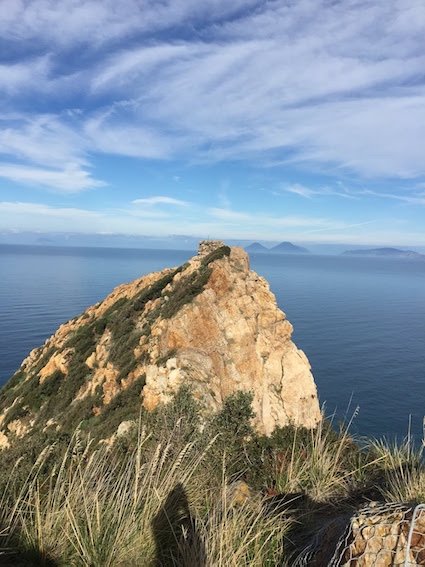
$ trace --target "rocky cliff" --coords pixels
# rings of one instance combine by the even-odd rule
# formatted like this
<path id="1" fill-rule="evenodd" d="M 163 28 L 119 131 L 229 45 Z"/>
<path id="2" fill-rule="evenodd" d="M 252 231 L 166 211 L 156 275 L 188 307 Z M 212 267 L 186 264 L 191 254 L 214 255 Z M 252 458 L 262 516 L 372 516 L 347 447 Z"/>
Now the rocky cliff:
<path id="1" fill-rule="evenodd" d="M 89 308 L 81 315 L 65 324 L 39 348 L 32 351 L 0 393 L 0 443 L 3 447 L 13 444 L 14 440 L 35 431 L 69 431 L 80 422 L 101 424 L 113 419 L 117 409 L 125 407 L 129 418 L 137 416 L 142 405 L 148 412 L 169 400 L 182 385 L 188 385 L 207 411 L 219 409 L 227 396 L 238 390 L 252 391 L 257 430 L 269 434 L 275 427 L 291 424 L 313 428 L 321 418 L 315 385 L 307 358 L 291 340 L 292 326 L 278 307 L 266 281 L 250 269 L 247 253 L 240 248 L 229 248 L 219 241 L 201 243 L 198 255 L 182 266 L 147 275 L 131 283 L 119 286 L 103 301 Z"/>

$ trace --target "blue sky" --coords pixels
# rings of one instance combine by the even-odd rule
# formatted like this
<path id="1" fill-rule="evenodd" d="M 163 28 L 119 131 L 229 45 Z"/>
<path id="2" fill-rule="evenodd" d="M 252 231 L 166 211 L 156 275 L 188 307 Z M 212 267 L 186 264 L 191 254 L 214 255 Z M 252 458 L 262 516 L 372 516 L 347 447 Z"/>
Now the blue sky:
<path id="1" fill-rule="evenodd" d="M 162 236 L 174 234 L 260 240 L 414 246 L 425 247 L 425 4 L 423 0 L 269 0 L 162 0 L 2 0 L 0 15 L 0 232 L 24 231 L 139 234 Z"/>

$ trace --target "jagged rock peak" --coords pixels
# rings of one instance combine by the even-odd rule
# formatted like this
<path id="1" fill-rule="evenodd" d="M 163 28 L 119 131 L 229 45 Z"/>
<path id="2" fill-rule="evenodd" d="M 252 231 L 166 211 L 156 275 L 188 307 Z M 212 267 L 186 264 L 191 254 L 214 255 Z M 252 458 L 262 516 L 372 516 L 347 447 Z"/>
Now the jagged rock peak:
<path id="1" fill-rule="evenodd" d="M 32 351 L 0 393 L 0 444 L 6 446 L 16 438 L 38 431 L 69 431 L 83 419 L 89 430 L 92 425 L 103 428 L 106 435 L 114 433 L 121 422 L 137 417 L 142 406 L 148 411 L 168 402 L 181 386 L 188 385 L 207 411 L 219 410 L 227 396 L 239 390 L 252 392 L 256 428 L 269 435 L 275 427 L 290 424 L 312 428 L 321 418 L 315 384 L 307 358 L 291 340 L 292 326 L 279 308 L 266 280 L 250 270 L 248 255 L 242 248 L 225 246 L 221 241 L 202 241 L 196 256 L 180 267 L 149 274 L 133 282 L 119 286 L 103 301 L 89 308 L 81 315 L 65 324 L 39 348 Z"/>

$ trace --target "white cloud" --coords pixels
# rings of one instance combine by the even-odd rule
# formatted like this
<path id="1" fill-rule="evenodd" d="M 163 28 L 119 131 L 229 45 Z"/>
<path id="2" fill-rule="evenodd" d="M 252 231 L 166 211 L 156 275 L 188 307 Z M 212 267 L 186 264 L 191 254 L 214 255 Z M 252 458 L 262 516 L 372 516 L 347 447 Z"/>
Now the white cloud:
<path id="1" fill-rule="evenodd" d="M 382 198 L 395 200 L 415 205 L 425 205 L 425 193 L 410 194 L 403 194 L 405 193 L 398 194 L 368 190 L 362 190 L 361 193 L 363 195 L 367 195 Z"/>
<path id="2" fill-rule="evenodd" d="M 155 196 L 151 197 L 145 198 L 140 198 L 132 201 L 133 204 L 140 205 L 154 206 L 157 205 L 169 205 L 183 207 L 190 205 L 190 203 L 186 201 L 165 196 Z"/>
<path id="3" fill-rule="evenodd" d="M 63 163 L 77 163 L 82 170 L 96 152 L 150 159 L 182 158 L 188 161 L 249 160 L 261 164 L 304 165 L 310 168 L 337 168 L 365 177 L 395 177 L 408 179 L 425 175 L 425 90 L 423 74 L 425 63 L 425 5 L 422 0 L 389 0 L 385 2 L 306 0 L 290 2 L 167 0 L 163 2 L 128 0 L 122 2 L 86 0 L 4 0 L 0 16 L 0 34 L 11 42 L 27 42 L 28 53 L 35 44 L 38 54 L 24 61 L 4 63 L 0 67 L 0 85 L 8 83 L 13 92 L 28 98 L 41 90 L 52 108 L 59 108 L 74 91 L 83 108 L 69 120 L 61 106 L 56 117 L 37 117 L 23 125 L 7 126 L 6 134 L 0 133 L 0 151 L 48 167 L 60 168 Z M 69 65 L 69 51 L 83 48 L 85 56 Z M 6 108 L 14 108 L 16 97 L 6 98 Z"/>
<path id="4" fill-rule="evenodd" d="M 13 213 L 36 214 L 42 214 L 47 216 L 72 217 L 77 214 L 81 217 L 98 218 L 100 213 L 93 211 L 89 211 L 81 209 L 68 207 L 60 208 L 38 203 L 26 202 L 9 202 L 5 201 L 0 203 L 0 211 L 3 213 Z"/>
<path id="5" fill-rule="evenodd" d="M 117 151 L 134 155 L 160 157 L 185 156 L 195 160 L 256 159 L 260 162 L 268 156 L 276 157 L 278 163 L 302 163 L 342 168 L 364 176 L 392 176 L 409 178 L 425 174 L 425 149 L 422 143 L 425 127 L 425 91 L 418 82 L 425 64 L 425 49 L 421 52 L 412 40 L 403 21 L 405 6 L 394 0 L 390 6 L 376 3 L 361 11 L 356 1 L 336 5 L 306 1 L 288 6 L 270 2 L 244 18 L 212 28 L 208 41 L 180 41 L 122 50 L 98 65 L 91 84 L 94 89 L 105 88 L 124 101 L 119 114 L 107 115 L 91 136 L 103 151 L 113 151 L 113 144 L 104 145 L 103 138 L 115 138 L 115 128 L 119 129 Z M 410 7 L 420 22 L 423 10 L 417 2 Z M 415 24 L 415 33 L 425 32 L 425 21 Z M 130 143 L 126 144 L 124 131 L 128 125 Z M 146 131 L 153 139 L 145 143 Z M 390 29 L 393 35 L 391 40 L 386 36 Z M 321 15 L 320 19 L 313 17 L 318 10 Z M 379 58 L 375 47 L 379 42 Z"/>
<path id="6" fill-rule="evenodd" d="M 86 137 L 86 146 L 91 147 L 93 151 L 149 159 L 161 159 L 171 157 L 173 150 L 173 145 L 171 141 L 162 135 L 161 131 L 156 131 L 150 127 L 142 125 L 137 125 L 137 120 L 131 119 L 131 111 L 119 112 L 113 107 L 109 112 L 98 113 L 93 117 L 88 118 L 86 122 L 82 124 L 83 130 Z"/>
<path id="7" fill-rule="evenodd" d="M 87 144 L 82 135 L 77 133 L 76 128 L 67 123 L 67 116 L 41 115 L 28 116 L 23 114 L 0 117 L 0 153 L 48 167 L 60 167 L 69 162 L 76 163 L 82 166 L 87 164 L 85 153 Z"/>
<path id="8" fill-rule="evenodd" d="M 206 211 L 210 216 L 221 221 L 223 226 L 229 225 L 238 230 L 238 226 L 245 224 L 247 232 L 255 232 L 259 230 L 270 229 L 274 230 L 295 229 L 302 230 L 315 228 L 322 230 L 339 230 L 353 226 L 344 222 L 320 217 L 302 216 L 290 215 L 280 216 L 262 213 L 255 213 L 236 211 L 223 208 L 211 208 Z"/>
<path id="9" fill-rule="evenodd" d="M 89 172 L 82 169 L 77 164 L 69 164 L 65 169 L 59 170 L 45 169 L 7 163 L 0 165 L 0 177 L 5 178 L 17 183 L 41 186 L 63 193 L 76 193 L 85 190 L 105 186 L 104 182 L 92 178 Z"/>
<path id="10" fill-rule="evenodd" d="M 24 226 L 25 230 L 38 231 L 82 232 L 87 233 L 135 234 L 158 233 L 158 229 L 164 233 L 168 233 L 167 227 L 169 223 L 167 215 L 150 211 L 144 212 L 121 209 L 105 210 L 93 210 L 71 207 L 60 207 L 30 202 L 6 202 L 0 202 L 0 224 L 4 230 L 10 230 L 18 226 Z"/>
<path id="11" fill-rule="evenodd" d="M 78 132 L 73 122 L 78 113 L 69 112 L 60 116 L 46 115 L 38 115 L 30 117 L 22 114 L 6 115 L 0 118 L 0 155 L 6 156 L 7 162 L 0 163 L 0 176 L 17 183 L 47 188 L 58 192 L 75 193 L 86 190 L 106 186 L 105 182 L 95 178 L 89 170 L 90 164 L 87 155 L 89 143 L 82 134 Z M 10 158 L 18 159 L 21 163 L 10 163 Z"/>
<path id="12" fill-rule="evenodd" d="M 24 226 L 26 231 L 57 232 L 70 232 L 144 235 L 149 234 L 162 235 L 179 234 L 189 234 L 212 237 L 274 240 L 311 241 L 314 233 L 314 242 L 393 245 L 425 245 L 425 233 L 406 230 L 404 224 L 391 223 L 391 228 L 382 224 L 378 229 L 364 231 L 364 223 L 348 223 L 334 219 L 322 219 L 315 217 L 278 217 L 270 215 L 261 215 L 261 220 L 254 214 L 234 212 L 233 222 L 223 222 L 220 211 L 216 218 L 214 210 L 190 223 L 185 217 L 169 216 L 151 216 L 151 210 L 144 216 L 142 211 L 135 214 L 133 209 L 120 209 L 96 211 L 72 207 L 57 207 L 28 202 L 0 202 L 0 223 L 3 231 L 16 230 L 16 226 Z M 239 222 L 241 213 L 250 222 Z"/>
<path id="13" fill-rule="evenodd" d="M 159 66 L 165 64 L 170 65 L 176 58 L 189 57 L 193 55 L 193 49 L 190 44 L 166 44 L 162 45 L 148 46 L 116 53 L 101 64 L 98 72 L 91 84 L 91 87 L 94 92 L 102 90 L 112 91 L 126 89 L 135 83 L 139 79 L 146 78 L 147 74 L 157 70 Z"/>
<path id="14" fill-rule="evenodd" d="M 0 64 L 0 86 L 3 97 L 6 93 L 12 96 L 21 96 L 28 88 L 32 89 L 37 88 L 37 85 L 43 85 L 48 79 L 50 64 L 48 55 L 40 57 L 29 58 L 29 60 L 7 64 L 5 63 Z"/>
<path id="15" fill-rule="evenodd" d="M 295 184 L 287 185 L 282 188 L 283 191 L 295 194 L 305 198 L 311 199 L 317 196 L 336 196 L 344 198 L 353 199 L 356 197 L 354 195 L 355 191 L 349 191 L 341 184 L 339 190 L 328 187 L 310 188 L 300 184 L 296 183 Z"/>
<path id="16" fill-rule="evenodd" d="M 315 194 L 316 196 L 316 191 L 304 186 L 300 184 L 294 184 L 284 188 L 284 191 L 295 194 L 301 196 L 305 198 L 312 198 Z"/>
<path id="17" fill-rule="evenodd" d="M 223 0 L 209 0 L 203 3 L 196 0 L 165 0 L 161 2 L 154 0 L 122 0 L 118 3 L 114 0 L 60 0 L 32 0 L 28 2 L 24 0 L 2 0 L 2 9 L 0 13 L 0 30 L 2 37 L 20 41 L 37 39 L 62 45 L 85 43 L 104 44 L 130 37 L 136 33 L 151 33 L 182 25 L 191 26 L 214 22 L 238 12 L 241 8 L 249 8 L 257 3 L 253 0 L 236 0 L 230 3 Z"/>
<path id="18" fill-rule="evenodd" d="M 74 207 L 53 207 L 40 203 L 18 202 L 10 202 L 4 201 L 0 203 L 0 225 L 3 230 L 12 230 L 18 227 L 24 227 L 24 230 L 38 232 L 53 232 L 57 231 L 62 232 L 95 232 L 97 227 L 102 221 L 102 215 L 97 212 Z"/>

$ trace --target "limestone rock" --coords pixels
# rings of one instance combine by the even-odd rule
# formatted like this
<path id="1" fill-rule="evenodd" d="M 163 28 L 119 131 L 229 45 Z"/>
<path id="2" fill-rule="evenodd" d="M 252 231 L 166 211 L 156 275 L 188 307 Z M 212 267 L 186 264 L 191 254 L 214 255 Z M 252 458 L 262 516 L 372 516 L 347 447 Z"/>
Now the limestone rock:
<path id="1" fill-rule="evenodd" d="M 282 426 L 292 423 L 299 426 L 314 427 L 320 418 L 316 389 L 307 358 L 291 341 L 292 327 L 278 307 L 266 281 L 250 270 L 246 253 L 241 248 L 232 248 L 230 256 L 216 263 L 203 293 L 198 295 L 189 306 L 179 311 L 173 318 L 159 321 L 153 333 L 153 339 L 159 352 L 175 352 L 173 362 L 167 367 L 152 365 L 147 368 L 144 405 L 151 410 L 157 403 L 167 402 L 183 383 L 190 383 L 198 396 L 214 409 L 219 409 L 226 397 L 238 390 L 252 391 L 254 395 L 253 405 L 258 429 L 268 434 L 277 426 Z"/>
<path id="2" fill-rule="evenodd" d="M 41 384 L 45 380 L 55 372 L 58 371 L 65 375 L 67 374 L 68 370 L 68 359 L 72 352 L 70 349 L 66 349 L 61 352 L 57 352 L 51 356 L 46 365 L 40 370 L 39 375 Z"/>
<path id="3" fill-rule="evenodd" d="M 242 506 L 248 501 L 253 498 L 253 492 L 249 485 L 245 481 L 239 480 L 232 483 L 226 487 L 226 497 L 225 499 L 228 506 L 233 507 Z"/>
<path id="4" fill-rule="evenodd" d="M 0 450 L 3 449 L 11 447 L 7 436 L 2 432 L 0 432 Z"/>
<path id="5" fill-rule="evenodd" d="M 229 248 L 219 241 L 205 241 L 200 244 L 199 253 L 181 267 L 150 274 L 130 283 L 119 286 L 103 301 L 88 309 L 80 316 L 65 324 L 41 347 L 32 351 L 4 389 L 0 404 L 0 430 L 7 434 L 13 421 L 23 416 L 26 424 L 35 422 L 42 429 L 53 423 L 55 428 L 70 427 L 80 421 L 108 415 L 107 406 L 128 404 L 128 419 L 135 419 L 142 404 L 146 410 L 153 410 L 158 404 L 167 403 L 182 385 L 189 385 L 207 412 L 218 410 L 228 395 L 241 390 L 252 392 L 256 429 L 269 435 L 275 427 L 291 424 L 313 428 L 321 418 L 315 383 L 306 357 L 291 340 L 292 326 L 279 308 L 266 280 L 251 270 L 246 252 L 238 247 Z"/>

